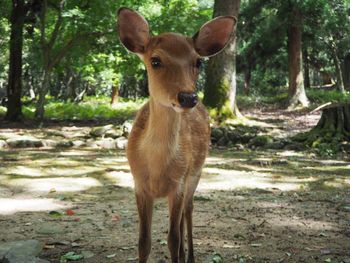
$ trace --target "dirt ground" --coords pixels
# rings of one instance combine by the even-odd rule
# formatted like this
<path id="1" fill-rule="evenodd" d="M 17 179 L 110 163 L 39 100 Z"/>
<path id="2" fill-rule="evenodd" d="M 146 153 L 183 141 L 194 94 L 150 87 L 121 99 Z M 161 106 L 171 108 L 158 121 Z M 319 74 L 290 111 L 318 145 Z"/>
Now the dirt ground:
<path id="1" fill-rule="evenodd" d="M 350 262 L 350 163 L 348 159 L 330 160 L 318 158 L 311 153 L 290 151 L 235 149 L 212 149 L 206 163 L 201 181 L 195 197 L 194 226 L 195 262 Z M 75 262 L 137 262 L 137 229 L 138 219 L 132 187 L 133 183 L 124 151 L 79 147 L 56 149 L 45 148 L 19 149 L 0 149 L 0 242 L 33 239 L 42 241 L 45 245 L 40 257 L 58 263 L 66 253 L 73 252 L 86 257 Z M 155 205 L 152 231 L 153 241 L 150 262 L 157 262 L 160 258 L 170 262 L 166 243 L 168 220 L 167 203 L 160 199 Z M 37 129 L 24 129 L 7 125 L 0 129 L 0 134 L 28 134 L 55 138 L 52 131 L 58 130 L 73 134 L 80 133 L 92 127 L 59 124 Z M 307 128 L 307 123 L 312 126 L 315 121 L 304 117 L 291 115 L 281 119 L 277 126 Z M 262 120 L 259 112 L 254 112 L 251 116 Z"/>

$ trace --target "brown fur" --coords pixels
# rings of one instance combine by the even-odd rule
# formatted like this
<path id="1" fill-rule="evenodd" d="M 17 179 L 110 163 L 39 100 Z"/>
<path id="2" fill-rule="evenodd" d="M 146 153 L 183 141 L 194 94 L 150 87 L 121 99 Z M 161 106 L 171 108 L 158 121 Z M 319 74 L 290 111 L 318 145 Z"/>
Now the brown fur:
<path id="1" fill-rule="evenodd" d="M 187 39 L 178 35 L 166 34 L 151 41 L 152 49 L 143 56 L 147 68 L 150 68 L 149 58 L 155 54 L 161 55 L 162 61 L 170 67 L 161 72 L 152 69 L 148 71 L 151 97 L 138 113 L 128 142 L 127 155 L 135 183 L 135 189 L 140 217 L 140 235 L 139 252 L 140 262 L 146 262 L 150 248 L 150 229 L 153 199 L 161 197 L 169 197 L 170 229 L 168 239 L 169 248 L 172 255 L 172 262 L 185 262 L 184 243 L 184 224 L 186 219 L 188 238 L 188 262 L 194 262 L 192 238 L 192 208 L 193 196 L 199 180 L 203 164 L 208 151 L 210 132 L 208 115 L 201 102 L 193 109 L 180 113 L 175 112 L 171 107 L 163 105 L 157 101 L 177 103 L 176 96 L 181 91 L 194 91 L 198 72 L 185 70 L 190 67 L 198 56 Z M 174 55 L 178 61 L 171 60 Z"/>

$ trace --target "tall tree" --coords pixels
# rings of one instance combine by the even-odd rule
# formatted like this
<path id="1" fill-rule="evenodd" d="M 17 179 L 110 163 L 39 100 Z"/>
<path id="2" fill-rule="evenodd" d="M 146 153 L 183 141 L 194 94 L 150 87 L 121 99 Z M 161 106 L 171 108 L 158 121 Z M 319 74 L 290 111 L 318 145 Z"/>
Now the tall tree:
<path id="1" fill-rule="evenodd" d="M 210 58 L 206 70 L 206 81 L 204 91 L 204 104 L 208 106 L 215 115 L 220 118 L 235 117 L 241 116 L 236 104 L 236 35 L 235 32 L 224 51 L 214 57 Z M 216 17 L 222 15 L 230 15 L 238 18 L 238 16 L 240 5 L 240 0 L 215 0 L 213 16 Z"/>
<path id="2" fill-rule="evenodd" d="M 9 70 L 8 80 L 7 95 L 8 97 L 6 118 L 7 120 L 16 121 L 20 119 L 22 115 L 21 101 L 22 83 L 22 60 L 23 38 L 23 30 L 26 10 L 25 1 L 23 0 L 12 0 L 12 8 L 10 20 L 11 26 L 10 47 Z"/>
<path id="3" fill-rule="evenodd" d="M 288 92 L 289 100 L 288 104 L 289 108 L 294 108 L 297 106 L 307 107 L 310 104 L 306 96 L 304 84 L 303 72 L 302 61 L 303 63 L 302 54 L 302 14 L 298 6 L 291 3 L 292 8 L 290 25 L 288 29 L 288 58 L 289 80 L 289 85 Z"/>
<path id="4" fill-rule="evenodd" d="M 115 10 L 116 3 L 111 1 L 107 1 L 103 3 L 100 1 L 91 1 L 85 2 L 60 0 L 53 3 L 47 0 L 42 0 L 39 17 L 40 39 L 40 49 L 42 53 L 42 76 L 41 85 L 39 89 L 39 98 L 36 109 L 35 116 L 41 120 L 44 116 L 45 97 L 49 90 L 51 74 L 56 66 L 66 57 L 68 53 L 72 51 L 75 46 L 84 44 L 87 49 L 91 48 L 92 44 L 97 42 L 100 38 L 104 37 L 108 34 L 114 33 L 111 26 L 114 21 L 115 14 L 110 10 Z"/>

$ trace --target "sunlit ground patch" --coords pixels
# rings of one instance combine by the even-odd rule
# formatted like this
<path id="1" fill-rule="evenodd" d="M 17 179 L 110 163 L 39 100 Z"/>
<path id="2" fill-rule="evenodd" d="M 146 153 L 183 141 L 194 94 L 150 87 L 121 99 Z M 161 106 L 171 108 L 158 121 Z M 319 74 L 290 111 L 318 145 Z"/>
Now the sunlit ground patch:
<path id="1" fill-rule="evenodd" d="M 96 179 L 88 177 L 76 178 L 65 178 L 49 178 L 27 179 L 15 179 L 9 180 L 6 184 L 11 187 L 20 187 L 25 190 L 29 192 L 33 192 L 38 193 L 42 192 L 47 193 L 54 189 L 58 192 L 76 192 L 86 190 L 92 187 L 102 186 L 101 182 Z"/>
<path id="2" fill-rule="evenodd" d="M 47 211 L 66 208 L 66 206 L 62 204 L 57 203 L 57 201 L 53 199 L 47 198 L 42 198 L 22 199 L 4 198 L 0 198 L 0 214 L 3 215 L 13 214 L 13 213 L 30 211 L 34 212 L 41 211 Z"/>

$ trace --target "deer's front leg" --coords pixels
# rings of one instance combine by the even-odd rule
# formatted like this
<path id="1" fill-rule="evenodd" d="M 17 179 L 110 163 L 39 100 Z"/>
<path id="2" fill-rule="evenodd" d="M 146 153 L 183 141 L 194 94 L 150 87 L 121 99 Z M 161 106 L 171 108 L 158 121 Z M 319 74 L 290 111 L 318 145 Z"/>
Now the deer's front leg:
<path id="1" fill-rule="evenodd" d="M 170 219 L 170 223 L 168 237 L 168 246 L 170 251 L 172 262 L 173 263 L 179 263 L 180 249 L 180 244 L 182 236 L 181 229 L 181 221 L 183 210 L 183 193 L 177 189 L 177 191 L 172 192 L 168 197 L 169 207 Z"/>
<path id="2" fill-rule="evenodd" d="M 153 198 L 149 196 L 145 193 L 136 193 L 136 199 L 139 216 L 139 241 L 138 245 L 139 257 L 139 263 L 146 263 L 150 253 L 151 249 L 151 225 L 152 221 L 153 203 Z"/>

